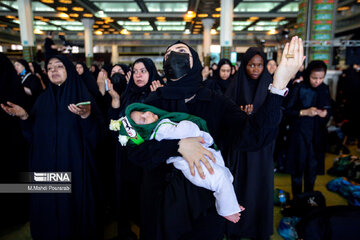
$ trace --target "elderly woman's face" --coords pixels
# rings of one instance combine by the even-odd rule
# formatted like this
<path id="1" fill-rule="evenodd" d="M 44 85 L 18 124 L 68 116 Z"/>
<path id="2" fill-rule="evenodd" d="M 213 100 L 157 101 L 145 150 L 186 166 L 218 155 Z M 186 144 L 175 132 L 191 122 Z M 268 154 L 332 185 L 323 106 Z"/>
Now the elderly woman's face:
<path id="1" fill-rule="evenodd" d="M 25 68 L 21 63 L 17 62 L 15 62 L 14 65 L 15 69 L 18 74 L 22 73 Z"/>
<path id="2" fill-rule="evenodd" d="M 142 87 L 146 85 L 148 83 L 149 79 L 149 73 L 146 68 L 144 64 L 142 62 L 138 62 L 134 65 L 133 70 L 133 76 L 134 82 L 138 87 Z"/>
<path id="3" fill-rule="evenodd" d="M 60 86 L 61 84 L 65 82 L 67 78 L 67 74 L 66 69 L 64 65 L 60 60 L 56 58 L 51 58 L 47 66 L 48 76 L 50 80 L 52 83 Z"/>
<path id="4" fill-rule="evenodd" d="M 81 64 L 77 64 L 76 66 L 76 70 L 80 76 L 81 75 L 84 73 L 84 69 L 82 65 Z"/>
<path id="5" fill-rule="evenodd" d="M 170 47 L 165 54 L 164 58 L 165 60 L 169 57 L 168 56 L 172 51 L 180 53 L 185 53 L 189 54 L 189 58 L 190 68 L 194 67 L 193 66 L 193 58 L 190 50 L 185 44 L 179 43 L 180 44 L 176 44 Z"/>

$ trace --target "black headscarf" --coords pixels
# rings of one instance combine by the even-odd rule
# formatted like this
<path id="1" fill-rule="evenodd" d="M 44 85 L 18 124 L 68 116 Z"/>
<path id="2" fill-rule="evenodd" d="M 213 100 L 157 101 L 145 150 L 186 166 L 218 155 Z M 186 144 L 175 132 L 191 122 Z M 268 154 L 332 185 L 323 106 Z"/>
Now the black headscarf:
<path id="1" fill-rule="evenodd" d="M 304 82 L 305 88 L 310 89 L 314 92 L 315 96 L 316 96 L 315 105 L 310 105 L 316 107 L 319 109 L 330 108 L 331 104 L 328 97 L 329 96 L 328 87 L 323 83 L 319 85 L 319 86 L 315 88 L 311 86 L 310 80 L 310 76 L 313 71 L 314 71 L 324 72 L 326 76 L 327 68 L 326 64 L 322 61 L 316 60 L 310 62 L 307 67 L 303 72 Z M 308 96 L 312 96 L 309 92 Z M 303 99 L 301 100 L 306 101 L 304 97 Z M 309 102 L 311 98 L 309 97 Z"/>
<path id="2" fill-rule="evenodd" d="M 39 74 L 41 77 L 42 82 L 46 85 L 44 86 L 48 86 L 49 82 L 49 80 L 46 74 L 45 75 L 41 68 L 39 64 L 34 61 L 31 61 L 32 64 L 34 68 L 34 75 Z"/>
<path id="3" fill-rule="evenodd" d="M 23 87 L 21 86 L 21 82 L 19 77 L 13 65 L 9 59 L 2 53 L 0 53 L 0 103 L 4 104 L 8 101 L 12 102 L 19 105 L 23 106 L 22 103 L 17 101 L 17 97 L 19 94 L 19 92 L 23 93 Z"/>
<path id="4" fill-rule="evenodd" d="M 130 71 L 130 67 L 128 65 L 124 64 L 118 64 L 114 65 L 114 66 L 118 65 L 119 66 L 123 69 L 125 75 Z"/>
<path id="5" fill-rule="evenodd" d="M 271 76 L 266 67 L 266 63 L 267 63 L 265 54 L 261 48 L 251 47 L 246 52 L 243 57 L 243 60 L 239 69 L 239 73 L 227 91 L 226 95 L 233 99 L 239 106 L 244 106 L 248 104 L 253 104 L 253 113 L 255 113 L 264 102 L 267 95 L 268 88 L 269 84 L 273 81 Z M 257 80 L 254 80 L 249 77 L 246 72 L 246 67 L 249 62 L 255 55 L 260 55 L 264 62 L 264 67 L 262 73 Z"/>
<path id="6" fill-rule="evenodd" d="M 216 82 L 216 83 L 220 88 L 223 94 L 224 93 L 225 93 L 231 81 L 232 76 L 231 72 L 233 67 L 229 59 L 221 59 L 218 64 L 218 68 L 214 71 L 213 77 Z M 220 74 L 220 70 L 223 65 L 225 65 L 226 64 L 230 66 L 230 73 L 229 77 L 225 80 L 221 79 Z"/>
<path id="7" fill-rule="evenodd" d="M 142 87 L 138 87 L 135 83 L 133 77 L 133 73 L 131 76 L 129 82 L 123 95 L 121 99 L 121 115 L 123 115 L 126 108 L 126 107 L 132 103 L 139 102 L 144 102 L 145 98 L 151 93 L 150 87 L 153 81 L 160 80 L 162 80 L 161 79 L 157 72 L 155 65 L 151 59 L 147 58 L 139 58 L 132 64 L 134 65 L 137 63 L 142 62 L 149 73 L 149 79 L 147 83 L 147 84 Z"/>
<path id="8" fill-rule="evenodd" d="M 54 58 L 58 59 L 64 64 L 67 75 L 66 81 L 59 86 L 51 83 L 46 90 L 37 100 L 29 119 L 32 123 L 32 149 L 29 164 L 31 171 L 58 172 L 72 172 L 71 182 L 72 188 L 72 194 L 46 195 L 42 196 L 34 195 L 31 208 L 33 213 L 31 217 L 33 236 L 47 236 L 60 234 L 66 238 L 94 239 L 96 228 L 95 223 L 97 218 L 96 214 L 95 199 L 98 194 L 96 189 L 98 185 L 94 155 L 94 150 L 99 139 L 101 126 L 100 116 L 95 103 L 81 79 L 71 61 L 64 56 L 59 55 L 50 58 L 50 60 Z M 68 110 L 68 104 L 77 103 L 91 100 L 91 114 L 88 118 L 84 119 Z M 47 224 L 47 228 L 43 229 L 44 224 Z"/>
<path id="9" fill-rule="evenodd" d="M 82 65 L 83 69 L 83 73 L 80 76 L 81 80 L 83 81 L 88 90 L 94 98 L 96 97 L 99 92 L 98 87 L 96 81 L 96 80 L 91 73 L 85 63 L 81 62 L 76 63 Z"/>
<path id="10" fill-rule="evenodd" d="M 185 99 L 189 98 L 193 96 L 198 92 L 202 85 L 202 76 L 201 72 L 202 70 L 202 66 L 197 52 L 185 43 L 180 41 L 178 41 L 167 48 L 168 49 L 177 44 L 182 44 L 186 45 L 189 49 L 191 53 L 193 60 L 193 66 L 187 74 L 176 81 L 173 81 L 167 78 L 167 86 L 157 89 L 156 93 L 150 95 L 146 102 L 151 102 L 155 100 L 160 99 L 167 100 L 169 105 L 170 105 L 168 109 L 172 109 L 173 111 L 186 112 Z"/>
<path id="11" fill-rule="evenodd" d="M 91 65 L 95 67 L 95 71 L 93 72 L 91 72 L 94 78 L 97 79 L 99 72 L 100 71 L 98 66 L 95 64 Z"/>
<path id="12" fill-rule="evenodd" d="M 31 73 L 31 72 L 28 62 L 24 59 L 19 59 L 15 61 L 23 65 L 25 69 L 26 73 L 24 74 L 30 73 Z"/>

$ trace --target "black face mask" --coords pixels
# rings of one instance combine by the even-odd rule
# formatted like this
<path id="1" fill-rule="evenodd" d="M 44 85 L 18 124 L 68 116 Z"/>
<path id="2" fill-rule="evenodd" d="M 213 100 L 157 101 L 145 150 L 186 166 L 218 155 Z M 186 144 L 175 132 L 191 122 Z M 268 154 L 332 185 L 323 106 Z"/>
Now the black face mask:
<path id="1" fill-rule="evenodd" d="M 125 90 L 127 84 L 126 81 L 125 75 L 123 75 L 119 73 L 115 73 L 110 79 L 111 79 L 111 83 L 113 84 L 113 88 L 120 94 L 121 93 Z"/>
<path id="2" fill-rule="evenodd" d="M 168 57 L 164 62 L 164 67 L 165 75 L 167 79 L 178 79 L 184 76 L 190 71 L 190 67 L 189 54 L 187 53 L 180 53 L 172 51 L 168 56 Z"/>

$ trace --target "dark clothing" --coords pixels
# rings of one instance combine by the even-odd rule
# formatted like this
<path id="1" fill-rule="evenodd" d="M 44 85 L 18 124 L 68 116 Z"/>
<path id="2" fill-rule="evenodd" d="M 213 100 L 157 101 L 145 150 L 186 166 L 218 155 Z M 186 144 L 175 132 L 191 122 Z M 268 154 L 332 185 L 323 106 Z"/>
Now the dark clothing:
<path id="1" fill-rule="evenodd" d="M 20 179 L 18 179 L 18 172 L 28 172 L 28 145 L 22 134 L 20 123 L 17 117 L 11 116 L 1 109 L 0 110 L 0 151 L 2 155 L 0 163 L 0 183 L 18 183 Z M 5 105 L 8 101 L 21 106 L 28 111 L 29 107 L 26 103 L 26 96 L 23 87 L 11 61 L 2 53 L 0 53 L 0 103 Z M 29 217 L 28 215 L 29 203 L 28 194 L 8 194 L 1 194 L 0 201 L 0 210 L 2 217 L 0 221 L 0 231 L 18 224 L 23 224 L 28 221 Z"/>
<path id="2" fill-rule="evenodd" d="M 73 64 L 63 56 L 56 56 L 64 65 L 67 72 L 67 80 L 59 86 L 51 83 L 45 92 L 38 99 L 31 112 L 28 120 L 22 122 L 24 134 L 31 143 L 29 162 L 30 171 L 39 172 L 72 172 L 71 182 L 72 188 L 72 193 L 40 194 L 31 195 L 30 227 L 33 239 L 98 239 L 102 235 L 99 211 L 100 193 L 99 182 L 95 165 L 94 151 L 102 133 L 102 122 L 94 101 L 79 77 Z M 88 118 L 84 119 L 68 110 L 68 104 L 91 100 L 91 114 Z"/>
<path id="3" fill-rule="evenodd" d="M 180 171 L 165 163 L 168 158 L 174 156 L 179 156 L 178 147 L 178 140 L 163 140 L 159 142 L 154 139 L 143 143 L 137 147 L 128 149 L 129 159 L 138 165 L 143 167 L 145 171 L 142 184 L 142 198 L 147 200 L 142 202 L 141 239 L 169 240 L 176 239 L 222 239 L 224 235 L 224 218 L 216 214 L 214 197 L 211 191 L 197 187 L 189 182 Z M 255 151 L 273 140 L 268 138 L 268 132 L 273 130 L 280 119 L 279 111 L 282 101 L 282 97 L 271 94 L 267 97 L 267 100 L 257 113 L 249 117 L 237 106 L 227 98 L 201 86 L 202 79 L 201 72 L 202 67 L 197 53 L 189 47 L 193 61 L 193 66 L 188 73 L 176 81 L 168 79 L 166 87 L 160 88 L 149 96 L 145 103 L 170 112 L 185 112 L 202 118 L 206 121 L 210 134 L 221 151 L 230 146 L 236 146 L 241 150 Z M 185 103 L 188 98 L 192 99 Z"/>
<path id="4" fill-rule="evenodd" d="M 127 154 L 127 149 L 123 147 L 117 141 L 116 168 L 116 202 L 118 226 L 118 233 L 120 237 L 123 237 L 131 235 L 130 220 L 134 221 L 135 223 L 140 224 L 140 211 L 146 212 L 150 209 L 140 209 L 140 199 L 144 199 L 146 198 L 141 198 L 140 191 L 142 179 L 142 169 L 131 161 L 129 161 Z M 149 73 L 149 78 L 147 83 L 144 87 L 139 87 L 136 85 L 132 75 L 121 98 L 121 105 L 119 109 L 110 108 L 109 114 L 111 119 L 118 119 L 121 117 L 125 116 L 125 110 L 127 106 L 133 103 L 143 103 L 150 93 L 151 92 L 150 87 L 153 81 L 160 80 L 154 63 L 148 58 L 140 58 L 135 61 L 133 65 L 139 62 L 142 62 Z M 129 69 L 122 65 L 120 65 L 126 73 Z"/>
<path id="5" fill-rule="evenodd" d="M 52 49 L 51 46 L 56 44 L 54 42 L 51 38 L 47 37 L 45 40 L 44 46 L 45 54 L 45 62 L 49 60 L 52 57 L 57 55 L 58 53 L 59 52 L 55 49 Z"/>
<path id="6" fill-rule="evenodd" d="M 29 88 L 31 91 L 32 95 L 27 95 L 27 100 L 32 107 L 35 103 L 40 94 L 43 92 L 43 89 L 39 78 L 29 72 L 24 75 L 19 78 L 21 78 L 21 82 L 23 86 Z"/>
<path id="7" fill-rule="evenodd" d="M 266 138 L 270 140 L 267 144 L 262 145 L 260 149 L 253 151 L 241 150 L 235 145 L 230 145 L 224 152 L 226 163 L 234 177 L 234 187 L 239 203 L 247 209 L 242 215 L 238 224 L 233 224 L 227 223 L 226 226 L 227 237 L 245 238 L 268 239 L 273 232 L 273 168 L 274 170 L 273 161 L 274 140 L 277 135 L 277 127 L 280 122 L 280 118 L 279 121 L 273 124 L 273 128 L 268 130 Z M 258 79 L 253 79 L 247 74 L 246 69 L 248 63 L 255 55 L 259 55 L 263 58 L 264 66 L 266 66 L 266 60 L 264 52 L 258 48 L 249 48 L 245 54 L 237 76 L 233 81 L 226 94 L 236 103 L 238 107 L 253 104 L 253 110 L 251 114 L 256 114 L 269 96 L 268 87 L 273 80 L 267 69 L 264 67 L 262 72 Z M 277 113 L 280 115 L 280 108 Z M 260 184 L 258 179 L 262 179 Z"/>
<path id="8" fill-rule="evenodd" d="M 96 101 L 100 96 L 101 94 L 97 85 L 96 80 L 91 73 L 87 67 L 86 64 L 81 62 L 77 64 L 81 64 L 84 70 L 83 69 L 83 74 L 80 75 L 81 80 L 82 80 L 86 87 L 89 92 Z"/>
<path id="9" fill-rule="evenodd" d="M 143 208 L 146 214 L 142 220 L 142 238 L 147 239 L 173 239 L 182 234 L 193 232 L 200 234 L 194 227 L 201 222 L 198 218 L 214 208 L 214 197 L 210 191 L 196 187 L 186 180 L 182 173 L 175 170 L 168 172 L 164 168 L 165 160 L 172 156 L 178 156 L 178 140 L 164 140 L 160 142 L 152 141 L 146 142 L 135 148 L 129 154 L 129 159 L 137 164 L 142 166 L 147 170 L 143 182 L 143 188 L 148 190 L 146 195 L 141 199 L 147 199 L 143 204 Z M 195 98 L 186 104 L 189 113 L 200 117 L 206 120 L 210 132 L 221 150 L 230 145 L 246 150 L 254 150 L 258 149 L 272 141 L 268 134 L 280 119 L 279 109 L 282 101 L 282 97 L 274 95 L 269 95 L 261 111 L 253 116 L 249 117 L 252 120 L 247 120 L 246 115 L 233 103 L 225 97 L 217 94 L 207 89 L 201 88 Z M 178 235 L 167 235 L 161 237 L 161 231 L 165 230 L 170 225 L 177 226 Z M 148 104 L 170 111 L 166 103 L 160 100 L 155 102 L 148 102 Z M 177 207 L 175 208 L 161 204 L 162 201 L 171 202 L 171 199 L 176 199 Z M 164 217 L 167 221 L 162 222 L 161 218 L 156 220 L 156 216 L 160 217 L 159 214 L 164 214 Z M 213 221 L 222 221 L 221 216 L 213 217 Z M 207 231 L 225 231 L 219 228 L 213 229 L 208 228 Z M 183 209 L 188 209 L 188 202 L 194 210 L 189 212 Z M 185 190 L 180 187 L 179 184 L 185 184 Z M 265 126 L 262 130 L 258 130 L 261 126 Z M 219 239 L 214 237 L 208 239 Z M 159 194 L 154 194 L 154 192 L 159 192 Z M 188 199 L 183 199 L 186 195 Z M 158 227 L 163 225 L 163 229 Z M 213 223 L 211 219 L 209 224 Z M 206 221 L 206 217 L 202 220 Z"/>
<path id="10" fill-rule="evenodd" d="M 204 85 L 208 88 L 220 94 L 225 94 L 226 91 L 229 86 L 232 79 L 232 77 L 230 74 L 229 77 L 225 80 L 221 79 L 220 76 L 220 70 L 222 66 L 226 64 L 229 65 L 229 66 L 231 70 L 232 65 L 230 61 L 227 59 L 221 59 L 218 64 L 218 66 L 217 70 L 214 71 L 213 77 L 212 77 L 204 82 Z"/>
<path id="11" fill-rule="evenodd" d="M 286 108 L 285 113 L 291 120 L 290 126 L 289 147 L 287 153 L 287 158 L 285 167 L 287 172 L 292 174 L 293 193 L 296 194 L 301 193 L 302 186 L 300 178 L 304 175 L 306 191 L 312 190 L 315 180 L 317 174 L 323 174 L 324 170 L 324 162 L 326 147 L 326 142 L 327 132 L 326 125 L 331 115 L 331 100 L 328 86 L 323 83 L 314 89 L 305 80 L 305 83 L 296 84 L 290 94 L 289 99 L 285 107 Z M 318 109 L 327 109 L 327 115 L 324 119 L 318 116 L 311 117 L 307 116 L 299 116 L 300 111 L 311 107 L 315 107 Z"/>

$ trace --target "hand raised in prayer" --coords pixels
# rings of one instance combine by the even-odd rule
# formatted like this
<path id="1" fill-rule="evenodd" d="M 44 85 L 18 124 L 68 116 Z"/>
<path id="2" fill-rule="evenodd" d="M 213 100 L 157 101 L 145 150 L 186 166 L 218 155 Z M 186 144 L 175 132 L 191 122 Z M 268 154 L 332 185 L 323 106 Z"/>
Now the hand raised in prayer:
<path id="1" fill-rule="evenodd" d="M 204 180 L 205 176 L 201 166 L 200 162 L 202 162 L 208 170 L 210 174 L 214 174 L 214 171 L 209 162 L 205 156 L 209 158 L 215 163 L 216 161 L 212 153 L 204 148 L 200 143 L 204 143 L 204 139 L 201 137 L 192 137 L 188 138 L 180 139 L 179 143 L 179 147 L 178 151 L 187 162 L 188 162 L 190 170 L 192 176 L 195 176 L 195 173 L 194 164 L 200 176 Z"/>
<path id="2" fill-rule="evenodd" d="M 286 88 L 287 85 L 290 80 L 298 71 L 303 63 L 305 59 L 303 50 L 303 46 L 302 39 L 296 36 L 291 39 L 290 43 L 286 43 L 282 55 L 281 61 L 276 71 L 275 70 L 273 85 L 276 88 L 281 90 Z"/>
<path id="3" fill-rule="evenodd" d="M 7 113 L 12 116 L 16 116 L 18 117 L 22 120 L 26 120 L 28 117 L 29 116 L 27 112 L 20 106 L 10 102 L 7 102 L 7 106 L 3 104 L 1 104 L 1 108 Z"/>
<path id="4" fill-rule="evenodd" d="M 161 84 L 159 80 L 156 80 L 155 82 L 154 80 L 150 86 L 151 93 L 152 92 L 153 92 L 157 90 L 157 88 L 165 86 Z"/>
<path id="5" fill-rule="evenodd" d="M 105 70 L 101 70 L 98 75 L 97 79 L 97 83 L 100 93 L 104 96 L 106 91 L 105 86 L 105 82 L 107 78 L 108 78 L 107 73 Z"/>
<path id="6" fill-rule="evenodd" d="M 128 84 L 131 77 L 132 72 L 130 71 L 128 71 L 125 77 L 127 84 Z"/>
<path id="7" fill-rule="evenodd" d="M 247 115 L 251 115 L 253 111 L 253 104 L 248 104 L 247 106 L 246 104 L 244 108 L 244 106 L 240 106 L 240 109 L 246 113 Z"/>
<path id="8" fill-rule="evenodd" d="M 91 104 L 77 106 L 74 104 L 70 104 L 68 107 L 69 111 L 70 111 L 75 114 L 80 116 L 83 119 L 85 119 L 90 115 L 91 111 Z"/>
<path id="9" fill-rule="evenodd" d="M 113 85 L 109 79 L 105 80 L 107 81 L 108 89 L 109 89 L 108 92 L 109 94 L 112 98 L 112 102 L 111 104 L 114 109 L 115 107 L 115 109 L 120 107 L 120 95 L 114 90 Z"/>

